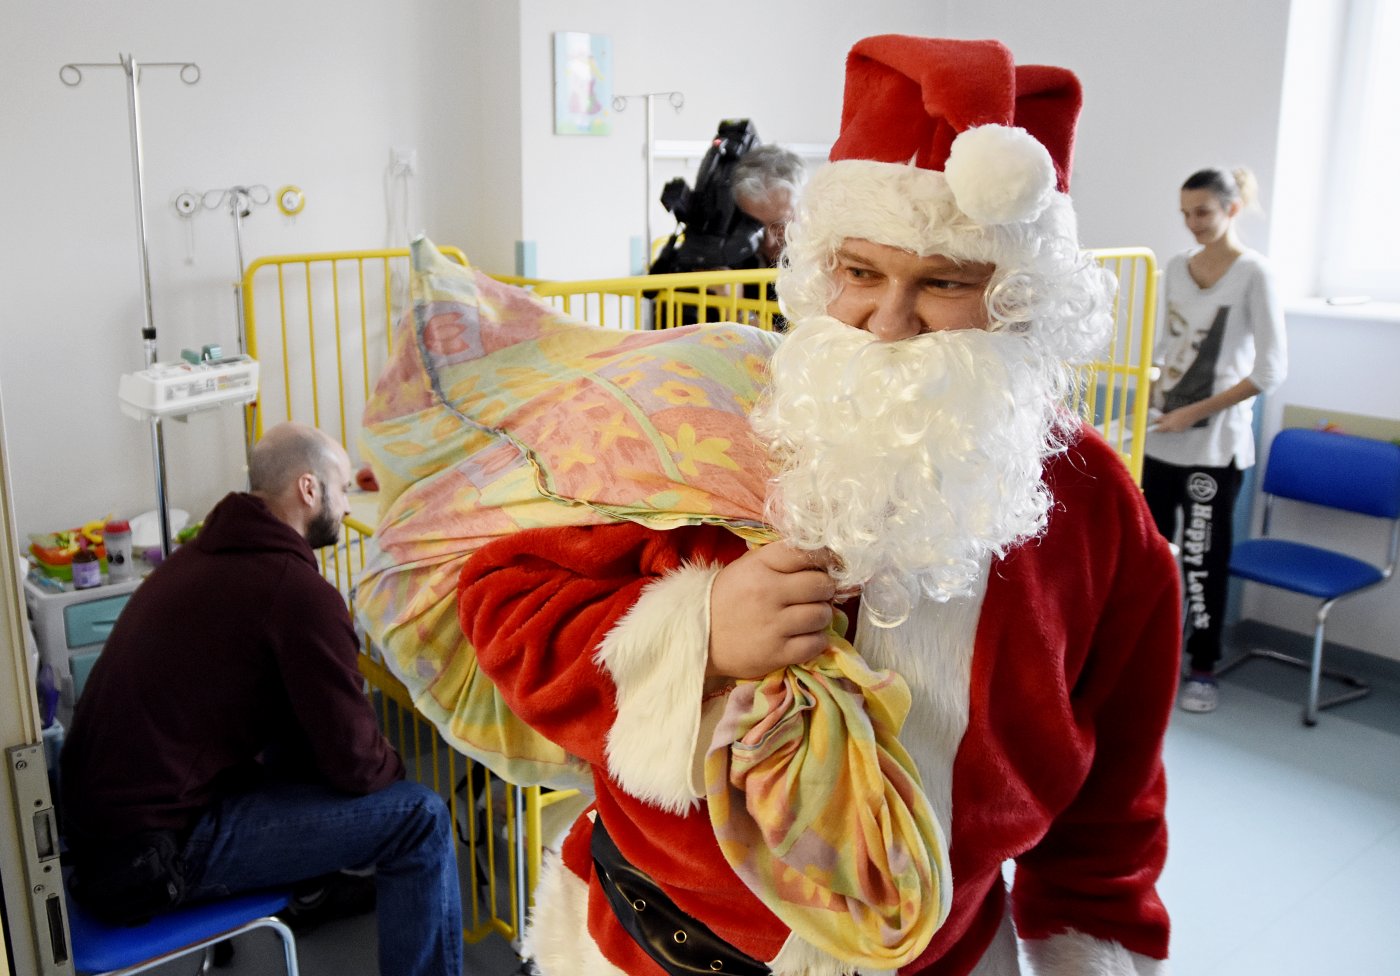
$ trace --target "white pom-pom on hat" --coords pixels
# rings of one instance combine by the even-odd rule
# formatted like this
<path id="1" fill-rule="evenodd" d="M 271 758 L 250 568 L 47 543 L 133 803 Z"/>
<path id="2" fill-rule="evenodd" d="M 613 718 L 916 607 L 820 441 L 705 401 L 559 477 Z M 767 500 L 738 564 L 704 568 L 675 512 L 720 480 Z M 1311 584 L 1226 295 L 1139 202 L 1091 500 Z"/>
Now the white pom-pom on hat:
<path id="1" fill-rule="evenodd" d="M 953 140 L 943 173 L 960 210 L 979 224 L 992 225 L 1018 223 L 1036 219 L 1048 204 L 1056 185 L 1055 166 L 1047 149 L 1023 128 L 995 124 L 967 128 Z"/>

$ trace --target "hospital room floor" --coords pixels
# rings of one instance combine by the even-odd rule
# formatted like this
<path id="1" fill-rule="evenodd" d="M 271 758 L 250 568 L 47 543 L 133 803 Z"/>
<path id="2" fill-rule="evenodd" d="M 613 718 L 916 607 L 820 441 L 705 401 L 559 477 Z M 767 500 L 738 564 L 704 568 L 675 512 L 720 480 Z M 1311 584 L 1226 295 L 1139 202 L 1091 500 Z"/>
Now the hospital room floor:
<path id="1" fill-rule="evenodd" d="M 1221 709 L 1207 716 L 1175 711 L 1166 744 L 1169 796 L 1170 856 L 1159 888 L 1174 920 L 1171 971 L 1179 976 L 1312 976 L 1392 976 L 1400 971 L 1389 933 L 1400 913 L 1400 667 L 1362 655 L 1354 670 L 1366 669 L 1376 685 L 1370 698 L 1323 712 L 1317 727 L 1306 729 L 1299 719 L 1306 674 L 1270 662 L 1252 661 L 1222 680 Z M 299 940 L 302 976 L 372 976 L 376 973 L 374 920 L 368 916 L 329 923 Z M 511 976 L 519 965 L 505 940 L 495 936 L 466 950 L 464 972 L 476 976 Z M 257 933 L 245 937 L 226 976 L 281 972 L 272 937 Z M 190 968 L 166 967 L 159 972 L 173 974 Z"/>

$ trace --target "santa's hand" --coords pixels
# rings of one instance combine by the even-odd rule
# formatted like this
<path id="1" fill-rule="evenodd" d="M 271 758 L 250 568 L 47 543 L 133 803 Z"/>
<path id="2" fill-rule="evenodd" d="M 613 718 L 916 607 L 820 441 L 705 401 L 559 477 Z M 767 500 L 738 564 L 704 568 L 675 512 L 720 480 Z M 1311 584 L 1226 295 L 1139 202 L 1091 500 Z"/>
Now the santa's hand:
<path id="1" fill-rule="evenodd" d="M 711 591 L 711 618 L 707 677 L 758 678 L 784 666 L 809 661 L 827 648 L 836 587 L 815 554 L 794 549 L 785 543 L 778 542 L 750 551 L 718 572 Z"/>

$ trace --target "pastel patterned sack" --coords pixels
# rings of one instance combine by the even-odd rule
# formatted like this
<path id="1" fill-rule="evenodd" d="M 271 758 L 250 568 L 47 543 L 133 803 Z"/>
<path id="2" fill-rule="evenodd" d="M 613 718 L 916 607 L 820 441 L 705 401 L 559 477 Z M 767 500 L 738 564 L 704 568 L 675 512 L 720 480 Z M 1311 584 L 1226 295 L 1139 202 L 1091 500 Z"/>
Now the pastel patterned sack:
<path id="1" fill-rule="evenodd" d="M 463 563 L 484 543 L 526 527 L 596 525 L 625 519 L 660 529 L 704 522 L 722 523 L 751 538 L 759 530 L 767 462 L 745 419 L 761 388 L 776 336 L 743 325 L 701 325 L 661 332 L 609 330 L 581 322 L 514 287 L 447 260 L 425 239 L 413 244 L 412 309 L 395 338 L 394 351 L 366 407 L 361 450 L 372 461 L 381 489 L 378 551 L 357 583 L 356 604 L 360 619 L 423 716 L 437 725 L 449 743 L 511 782 L 561 786 L 579 783 L 579 765 L 515 717 L 477 666 L 475 652 L 461 632 L 456 609 L 456 583 Z"/>
<path id="2" fill-rule="evenodd" d="M 417 706 L 453 746 L 513 783 L 567 786 L 582 782 L 583 766 L 516 718 L 483 674 L 457 620 L 456 583 L 464 561 L 490 540 L 529 527 L 596 525 L 625 520 L 662 530 L 690 524 L 717 523 L 758 544 L 773 539 L 761 520 L 768 460 L 746 424 L 778 337 L 744 325 L 700 325 L 654 333 L 604 329 L 570 318 L 525 292 L 446 260 L 424 239 L 413 246 L 413 306 L 366 410 L 362 449 L 374 465 L 382 494 L 377 553 L 358 582 L 356 603 L 361 620 Z M 710 814 L 725 857 L 758 896 L 804 940 L 856 966 L 892 969 L 918 956 L 946 914 L 950 891 L 946 844 L 897 734 L 908 710 L 908 690 L 897 674 L 870 671 L 844 640 L 833 636 L 833 648 L 815 661 L 737 686 L 705 763 Z"/>

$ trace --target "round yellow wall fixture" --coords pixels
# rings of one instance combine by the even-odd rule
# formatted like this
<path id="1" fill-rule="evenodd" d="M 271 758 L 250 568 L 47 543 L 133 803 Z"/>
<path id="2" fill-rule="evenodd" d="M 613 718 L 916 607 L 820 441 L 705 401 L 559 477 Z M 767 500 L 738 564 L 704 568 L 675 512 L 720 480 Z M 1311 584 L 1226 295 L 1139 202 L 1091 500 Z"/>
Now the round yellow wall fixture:
<path id="1" fill-rule="evenodd" d="M 279 189 L 277 196 L 277 206 L 286 216 L 292 216 L 301 212 L 305 205 L 305 199 L 303 191 L 295 185 L 288 185 Z"/>

